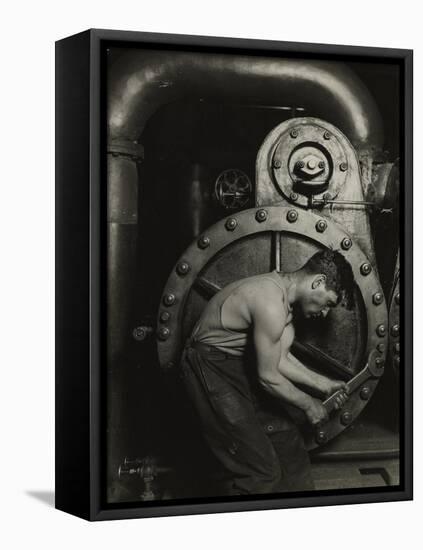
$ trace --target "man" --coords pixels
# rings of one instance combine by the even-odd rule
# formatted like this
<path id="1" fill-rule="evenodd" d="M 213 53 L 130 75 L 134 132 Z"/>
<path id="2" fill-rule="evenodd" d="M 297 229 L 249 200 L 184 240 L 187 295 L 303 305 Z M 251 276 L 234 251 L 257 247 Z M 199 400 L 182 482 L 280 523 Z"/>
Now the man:
<path id="1" fill-rule="evenodd" d="M 300 432 L 283 407 L 284 402 L 303 411 L 309 422 L 315 426 L 328 419 L 322 401 L 308 394 L 305 387 L 322 396 L 327 396 L 343 388 L 336 407 L 342 407 L 348 396 L 345 383 L 329 379 L 308 369 L 289 352 L 294 339 L 293 315 L 315 320 L 321 320 L 343 299 L 350 308 L 354 282 L 351 268 L 342 255 L 328 249 L 312 256 L 300 270 L 291 273 L 273 272 L 247 278 L 231 283 L 216 294 L 207 305 L 186 345 L 182 359 L 182 374 L 187 389 L 203 427 L 205 438 L 211 449 L 229 475 L 228 494 L 252 494 L 313 489 L 309 458 Z"/>

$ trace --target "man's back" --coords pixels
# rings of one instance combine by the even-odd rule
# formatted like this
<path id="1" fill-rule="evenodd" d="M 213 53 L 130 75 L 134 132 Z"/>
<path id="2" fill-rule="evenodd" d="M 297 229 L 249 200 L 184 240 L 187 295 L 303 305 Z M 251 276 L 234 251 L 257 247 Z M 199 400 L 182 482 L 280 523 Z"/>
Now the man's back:
<path id="1" fill-rule="evenodd" d="M 290 315 L 286 289 L 280 276 L 277 271 L 242 279 L 229 284 L 216 294 L 207 305 L 195 327 L 192 335 L 195 340 L 217 348 L 231 355 L 240 356 L 244 354 L 253 322 L 254 309 L 259 300 L 261 307 L 273 307 L 277 302 Z"/>

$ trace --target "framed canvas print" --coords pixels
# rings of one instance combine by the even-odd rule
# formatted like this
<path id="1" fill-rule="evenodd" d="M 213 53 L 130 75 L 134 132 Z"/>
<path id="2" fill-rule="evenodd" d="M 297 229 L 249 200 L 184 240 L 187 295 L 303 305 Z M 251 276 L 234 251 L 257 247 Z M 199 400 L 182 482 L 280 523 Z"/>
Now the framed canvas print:
<path id="1" fill-rule="evenodd" d="M 412 499 L 412 51 L 401 50 L 95 30 L 91 30 L 56 42 L 56 292 L 56 507 L 90 520 L 401 500 Z"/>

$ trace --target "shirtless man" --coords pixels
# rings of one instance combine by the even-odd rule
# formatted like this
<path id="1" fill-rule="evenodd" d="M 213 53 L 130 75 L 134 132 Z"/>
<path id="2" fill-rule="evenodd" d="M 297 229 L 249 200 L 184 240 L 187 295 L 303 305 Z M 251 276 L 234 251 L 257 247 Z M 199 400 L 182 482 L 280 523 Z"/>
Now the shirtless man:
<path id="1" fill-rule="evenodd" d="M 291 273 L 273 272 L 247 278 L 231 283 L 216 294 L 207 305 L 186 345 L 182 359 L 182 375 L 187 389 L 203 427 L 205 438 L 211 449 L 229 475 L 228 494 L 250 494 L 313 489 L 308 455 L 300 432 L 283 407 L 283 402 L 302 410 L 310 423 L 316 425 L 327 420 L 327 413 L 320 399 L 310 396 L 303 388 L 311 388 L 324 398 L 339 389 L 343 390 L 336 406 L 341 407 L 348 397 L 345 383 L 330 379 L 307 368 L 289 352 L 294 338 L 293 316 L 317 320 L 324 318 L 342 299 L 350 307 L 354 282 L 351 268 L 342 255 L 333 251 L 317 252 L 300 270 Z"/>

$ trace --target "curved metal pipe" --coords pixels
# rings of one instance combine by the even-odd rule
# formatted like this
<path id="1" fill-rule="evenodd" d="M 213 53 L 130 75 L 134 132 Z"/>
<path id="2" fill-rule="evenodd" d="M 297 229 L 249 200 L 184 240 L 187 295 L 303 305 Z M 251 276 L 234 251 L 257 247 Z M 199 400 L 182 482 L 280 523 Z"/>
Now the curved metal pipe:
<path id="1" fill-rule="evenodd" d="M 374 99 L 359 78 L 344 63 L 253 56 L 170 51 L 132 50 L 123 55 L 109 69 L 109 131 L 111 139 L 138 140 L 148 119 L 161 105 L 184 98 L 201 99 L 209 98 L 254 104 L 291 105 L 304 107 L 314 115 L 331 122 L 344 132 L 357 149 L 379 148 L 382 144 L 383 133 L 381 118 Z"/>

